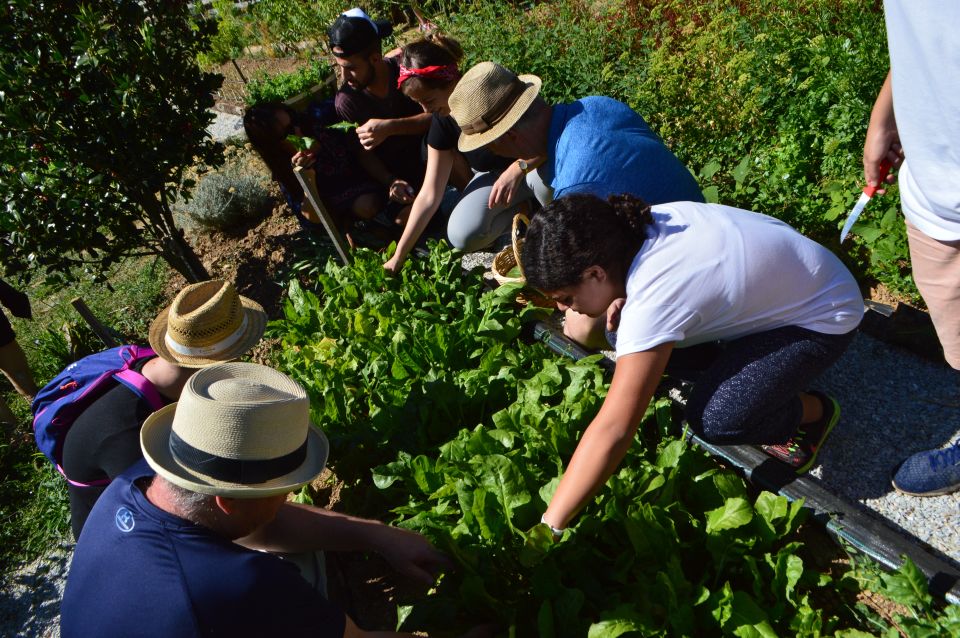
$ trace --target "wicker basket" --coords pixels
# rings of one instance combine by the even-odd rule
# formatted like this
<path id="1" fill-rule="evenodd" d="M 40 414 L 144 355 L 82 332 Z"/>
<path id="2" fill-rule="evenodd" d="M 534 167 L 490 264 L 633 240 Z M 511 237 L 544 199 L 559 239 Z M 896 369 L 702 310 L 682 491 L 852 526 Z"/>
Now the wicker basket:
<path id="1" fill-rule="evenodd" d="M 525 278 L 522 272 L 520 257 L 523 241 L 520 223 L 525 227 L 529 225 L 529 218 L 523 213 L 519 213 L 514 216 L 512 224 L 511 244 L 500 251 L 495 257 L 492 266 L 492 274 L 500 285 L 511 283 L 525 283 Z M 520 276 L 510 276 L 508 273 L 516 267 L 520 272 Z"/>
<path id="2" fill-rule="evenodd" d="M 493 277 L 501 285 L 513 283 L 525 284 L 520 255 L 523 244 L 523 233 L 529 224 L 529 217 L 522 212 L 515 215 L 512 223 L 511 244 L 500 251 L 495 257 L 491 268 Z M 519 304 L 524 305 L 528 304 L 544 308 L 556 308 L 556 302 L 531 288 L 526 288 L 518 292 L 516 299 Z M 512 276 L 508 274 L 515 268 L 519 270 L 520 276 Z"/>

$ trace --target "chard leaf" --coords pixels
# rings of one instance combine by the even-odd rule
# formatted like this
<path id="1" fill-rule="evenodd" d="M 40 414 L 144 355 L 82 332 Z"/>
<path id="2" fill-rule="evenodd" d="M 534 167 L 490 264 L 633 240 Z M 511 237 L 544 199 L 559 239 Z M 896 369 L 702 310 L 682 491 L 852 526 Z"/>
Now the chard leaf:
<path id="1" fill-rule="evenodd" d="M 778 595 L 782 595 L 791 603 L 796 604 L 793 596 L 795 588 L 804 572 L 803 560 L 794 553 L 795 548 L 785 548 L 778 553 L 774 574 L 772 588 Z"/>
<path id="2" fill-rule="evenodd" d="M 639 624 L 634 620 L 629 618 L 618 618 L 614 619 L 604 620 L 591 625 L 588 632 L 588 638 L 615 638 L 633 632 L 639 632 L 643 630 L 643 626 Z"/>
<path id="3" fill-rule="evenodd" d="M 556 634 L 555 630 L 554 621 L 553 609 L 550 599 L 543 601 L 537 613 L 537 621 L 538 635 L 542 638 L 554 638 Z"/>
<path id="4" fill-rule="evenodd" d="M 539 493 L 540 498 L 545 505 L 549 505 L 562 477 L 556 476 L 540 488 Z"/>
<path id="5" fill-rule="evenodd" d="M 495 454 L 483 458 L 477 465 L 479 472 L 481 484 L 489 490 L 499 501 L 508 515 L 515 508 L 531 502 L 531 495 L 526 489 L 524 478 L 520 470 L 514 462 L 504 455 Z"/>
<path id="6" fill-rule="evenodd" d="M 904 563 L 894 574 L 882 574 L 881 578 L 884 585 L 882 593 L 896 602 L 908 607 L 926 609 L 931 604 L 931 600 L 926 579 L 922 572 L 908 557 L 904 556 Z"/>
<path id="7" fill-rule="evenodd" d="M 772 528 L 776 528 L 776 522 L 788 515 L 788 503 L 785 496 L 778 496 L 764 490 L 757 498 L 755 504 L 755 508 L 757 512 Z"/>
<path id="8" fill-rule="evenodd" d="M 676 468 L 678 463 L 686 448 L 685 442 L 680 438 L 669 443 L 659 454 L 655 465 L 660 468 Z"/>
<path id="9" fill-rule="evenodd" d="M 706 532 L 711 535 L 723 530 L 738 528 L 747 524 L 753 517 L 753 510 L 747 500 L 742 497 L 727 498 L 724 505 L 719 508 L 707 512 L 707 519 Z"/>
<path id="10" fill-rule="evenodd" d="M 525 539 L 524 544 L 519 553 L 519 561 L 525 568 L 530 568 L 541 562 L 546 556 L 550 548 L 555 543 L 553 534 L 548 525 L 539 523 L 525 533 Z"/>

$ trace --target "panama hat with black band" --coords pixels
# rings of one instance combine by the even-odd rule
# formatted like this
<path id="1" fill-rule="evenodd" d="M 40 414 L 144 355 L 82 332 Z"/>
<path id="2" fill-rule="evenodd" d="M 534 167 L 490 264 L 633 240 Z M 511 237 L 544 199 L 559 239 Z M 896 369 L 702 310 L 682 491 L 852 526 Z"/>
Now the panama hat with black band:
<path id="1" fill-rule="evenodd" d="M 301 386 L 284 374 L 266 366 L 251 363 L 229 362 L 204 368 L 190 377 L 178 402 L 151 414 L 141 427 L 141 447 L 145 458 L 158 475 L 172 483 L 193 492 L 237 498 L 262 498 L 290 492 L 313 480 L 324 469 L 328 453 L 328 443 L 321 430 L 310 422 L 309 399 Z"/>
<path id="2" fill-rule="evenodd" d="M 222 280 L 211 280 L 186 286 L 175 298 L 171 305 L 158 314 L 150 326 L 149 341 L 152 349 L 162 358 L 181 367 L 198 368 L 238 358 L 259 342 L 264 332 L 266 315 L 261 305 L 247 298 L 240 296 L 231 282 Z"/>
<path id="3" fill-rule="evenodd" d="M 482 147 L 494 141 L 515 125 L 531 105 L 539 93 L 542 83 L 541 79 L 534 75 L 517 75 L 498 64 L 491 62 L 481 62 L 473 67 L 462 76 L 449 99 L 451 115 L 462 129 L 457 148 L 463 152 L 471 151 Z"/>
<path id="4" fill-rule="evenodd" d="M 354 8 L 340 14 L 327 31 L 330 51 L 336 56 L 342 58 L 349 57 L 364 51 L 374 44 L 378 44 L 386 37 L 392 34 L 392 26 L 390 22 L 381 20 L 375 21 L 359 8 Z"/>

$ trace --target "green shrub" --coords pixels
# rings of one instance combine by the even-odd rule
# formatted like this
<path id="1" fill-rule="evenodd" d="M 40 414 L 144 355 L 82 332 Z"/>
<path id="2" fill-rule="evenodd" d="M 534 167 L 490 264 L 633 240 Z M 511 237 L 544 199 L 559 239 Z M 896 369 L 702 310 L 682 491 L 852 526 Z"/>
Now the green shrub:
<path id="1" fill-rule="evenodd" d="M 186 225 L 211 230 L 226 230 L 244 221 L 258 217 L 269 211 L 272 200 L 264 184 L 263 179 L 252 175 L 240 173 L 236 168 L 228 168 L 221 171 L 210 173 L 200 179 L 189 201 L 179 203 L 178 210 Z"/>
<path id="2" fill-rule="evenodd" d="M 198 61 L 205 67 L 222 64 L 243 54 L 244 49 L 250 42 L 250 29 L 242 11 L 236 8 L 235 3 L 231 0 L 213 0 L 212 5 L 215 15 L 217 30 L 216 34 L 211 38 L 209 50 L 202 53 L 198 56 Z"/>
<path id="3" fill-rule="evenodd" d="M 892 194 L 871 203 L 842 252 L 837 243 L 841 220 L 857 199 L 862 182 L 862 147 L 870 110 L 888 68 L 882 7 L 849 0 L 760 0 L 749 3 L 709 0 L 702 2 L 619 0 L 601 3 L 578 0 L 560 0 L 525 11 L 504 3 L 486 3 L 465 14 L 452 16 L 442 25 L 468 45 L 469 64 L 489 58 L 522 73 L 535 73 L 544 80 L 543 95 L 551 103 L 599 94 L 622 100 L 639 112 L 698 177 L 709 200 L 774 215 L 837 251 L 861 280 L 879 280 L 907 297 L 916 294 L 909 274 L 904 226 L 898 215 L 899 199 Z"/>
<path id="4" fill-rule="evenodd" d="M 309 65 L 289 73 L 282 73 L 272 76 L 262 73 L 250 81 L 247 87 L 246 105 L 251 106 L 259 103 L 275 101 L 283 101 L 309 90 L 315 86 L 324 82 L 332 74 L 332 70 L 325 62 L 315 61 Z"/>

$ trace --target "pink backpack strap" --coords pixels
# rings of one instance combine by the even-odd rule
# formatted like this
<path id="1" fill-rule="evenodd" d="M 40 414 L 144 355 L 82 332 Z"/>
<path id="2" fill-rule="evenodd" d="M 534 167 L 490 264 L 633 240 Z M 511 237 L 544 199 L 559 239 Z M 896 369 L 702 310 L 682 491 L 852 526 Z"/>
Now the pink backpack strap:
<path id="1" fill-rule="evenodd" d="M 153 410 L 158 410 L 166 405 L 166 401 L 161 396 L 157 390 L 147 378 L 137 371 L 131 369 L 127 369 L 119 372 L 114 375 L 117 379 L 138 392 L 147 402 Z"/>

